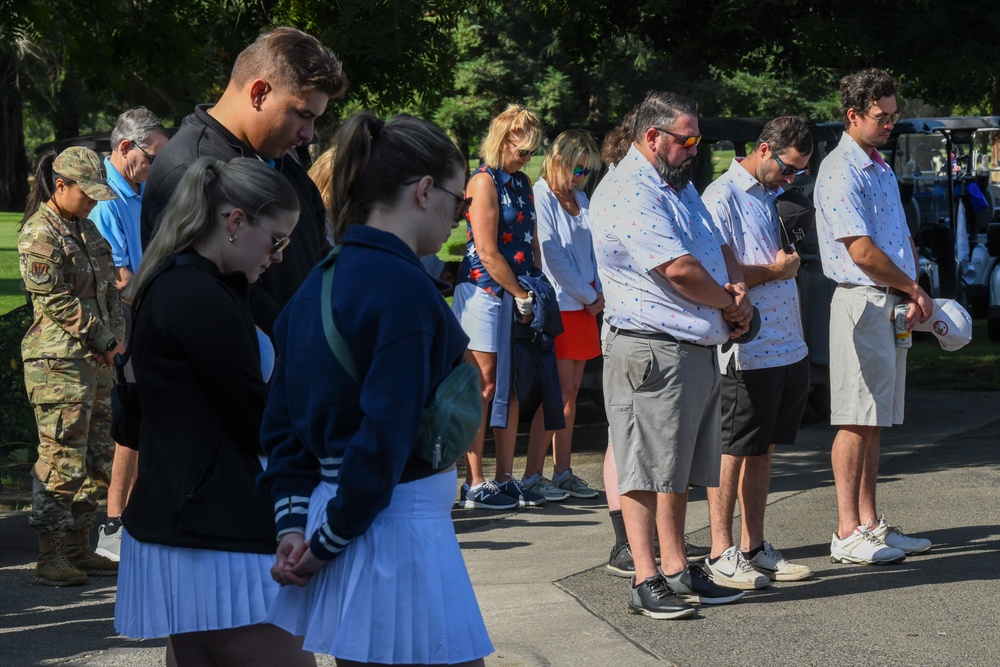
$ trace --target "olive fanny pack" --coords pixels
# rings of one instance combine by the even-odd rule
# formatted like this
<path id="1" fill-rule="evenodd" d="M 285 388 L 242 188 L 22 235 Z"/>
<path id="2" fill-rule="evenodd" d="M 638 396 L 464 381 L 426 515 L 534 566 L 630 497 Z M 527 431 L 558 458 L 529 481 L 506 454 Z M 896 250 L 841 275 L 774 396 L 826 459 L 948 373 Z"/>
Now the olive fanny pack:
<path id="1" fill-rule="evenodd" d="M 461 362 L 435 387 L 430 403 L 424 410 L 417 439 L 412 452 L 437 471 L 449 467 L 469 450 L 482 420 L 481 388 L 478 370 L 469 364 Z M 342 247 L 337 245 L 320 264 L 323 270 L 321 300 L 323 329 L 329 346 L 335 357 L 351 378 L 360 386 L 361 382 L 356 365 L 345 340 L 333 320 L 331 302 L 335 263 Z"/>

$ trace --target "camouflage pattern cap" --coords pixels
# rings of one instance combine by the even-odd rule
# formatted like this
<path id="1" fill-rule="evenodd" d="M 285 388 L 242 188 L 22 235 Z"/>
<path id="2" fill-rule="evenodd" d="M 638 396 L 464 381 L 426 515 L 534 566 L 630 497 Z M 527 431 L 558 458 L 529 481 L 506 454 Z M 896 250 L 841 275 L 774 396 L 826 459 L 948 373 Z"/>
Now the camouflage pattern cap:
<path id="1" fill-rule="evenodd" d="M 56 157 L 53 163 L 53 170 L 56 175 L 76 182 L 88 197 L 98 201 L 116 199 L 117 196 L 107 183 L 106 176 L 101 158 L 92 149 L 76 146 L 66 149 Z"/>

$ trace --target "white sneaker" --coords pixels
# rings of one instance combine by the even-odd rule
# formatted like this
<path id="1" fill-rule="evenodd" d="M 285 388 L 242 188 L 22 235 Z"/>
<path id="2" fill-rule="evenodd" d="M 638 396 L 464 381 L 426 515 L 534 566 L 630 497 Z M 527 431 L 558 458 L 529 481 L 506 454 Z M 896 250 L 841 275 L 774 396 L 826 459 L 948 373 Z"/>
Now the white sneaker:
<path id="1" fill-rule="evenodd" d="M 812 577 L 814 573 L 809 566 L 793 563 L 784 558 L 781 553 L 768 542 L 764 541 L 762 550 L 753 557 L 747 561 L 752 568 L 768 577 L 771 581 L 798 581 Z"/>
<path id="2" fill-rule="evenodd" d="M 887 546 L 863 526 L 859 526 L 853 533 L 846 538 L 841 539 L 833 533 L 831 545 L 831 562 L 866 564 L 888 564 L 900 562 L 906 558 L 905 551 Z"/>
<path id="3" fill-rule="evenodd" d="M 97 554 L 115 562 L 119 562 L 120 558 L 120 549 L 122 537 L 122 524 L 120 518 L 114 518 L 99 526 L 98 531 L 98 542 L 96 550 Z"/>
<path id="4" fill-rule="evenodd" d="M 717 560 L 708 559 L 703 566 L 716 584 L 746 590 L 754 590 L 768 587 L 772 583 L 768 577 L 756 571 L 748 562 L 736 546 L 731 546 L 722 553 Z"/>
<path id="5" fill-rule="evenodd" d="M 878 525 L 870 531 L 872 535 L 889 547 L 901 550 L 907 555 L 921 554 L 930 550 L 932 546 L 931 541 L 925 538 L 916 538 L 905 535 L 899 527 L 888 525 L 883 516 L 880 516 Z"/>

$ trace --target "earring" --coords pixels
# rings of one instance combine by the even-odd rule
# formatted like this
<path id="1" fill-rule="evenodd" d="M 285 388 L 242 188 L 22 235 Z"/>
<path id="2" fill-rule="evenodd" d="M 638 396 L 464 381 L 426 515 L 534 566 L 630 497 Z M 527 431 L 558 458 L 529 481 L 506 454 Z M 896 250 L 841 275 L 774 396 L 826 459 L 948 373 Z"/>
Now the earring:
<path id="1" fill-rule="evenodd" d="M 229 242 L 232 243 L 236 241 L 237 240 L 237 236 L 234 234 L 230 234 L 228 238 Z"/>

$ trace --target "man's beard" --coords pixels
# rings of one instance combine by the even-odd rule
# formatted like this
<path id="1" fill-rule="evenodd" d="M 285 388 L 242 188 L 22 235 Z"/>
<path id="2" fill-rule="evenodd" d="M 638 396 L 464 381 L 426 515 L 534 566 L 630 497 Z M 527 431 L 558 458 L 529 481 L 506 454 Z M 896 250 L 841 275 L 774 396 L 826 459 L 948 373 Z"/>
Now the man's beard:
<path id="1" fill-rule="evenodd" d="M 687 158 L 679 167 L 671 167 L 665 160 L 656 155 L 656 161 L 655 166 L 656 170 L 666 183 L 677 192 L 683 191 L 690 182 L 693 172 L 693 158 Z"/>

